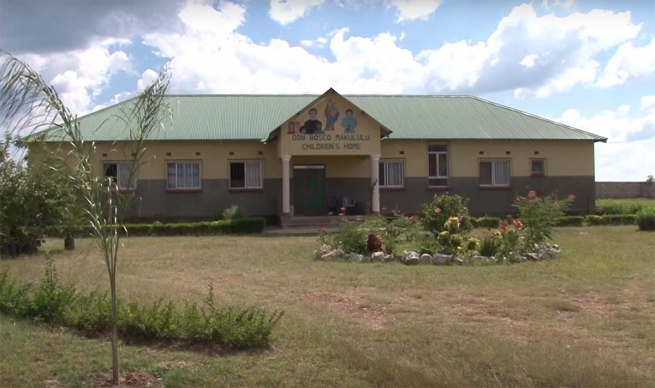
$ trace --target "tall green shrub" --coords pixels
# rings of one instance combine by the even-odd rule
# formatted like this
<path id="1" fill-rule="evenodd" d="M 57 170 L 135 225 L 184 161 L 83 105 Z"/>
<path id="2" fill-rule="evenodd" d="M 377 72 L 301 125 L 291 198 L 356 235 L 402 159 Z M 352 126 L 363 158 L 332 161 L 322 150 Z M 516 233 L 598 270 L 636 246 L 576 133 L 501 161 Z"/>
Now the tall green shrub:
<path id="1" fill-rule="evenodd" d="M 637 219 L 637 223 L 640 230 L 645 231 L 655 231 L 655 208 L 644 208 L 639 211 L 636 215 Z"/>
<path id="2" fill-rule="evenodd" d="M 518 207 L 519 217 L 523 224 L 525 236 L 525 243 L 526 247 L 532 247 L 536 244 L 540 244 L 544 242 L 548 239 L 552 239 L 552 232 L 553 228 L 569 208 L 571 203 L 576 198 L 572 195 L 565 199 L 558 199 L 556 193 L 546 197 L 540 197 L 536 195 L 535 191 L 530 191 L 526 197 L 517 197 L 513 206 Z"/>
<path id="3" fill-rule="evenodd" d="M 460 232 L 467 232 L 472 229 L 472 225 L 468 211 L 468 199 L 455 194 L 445 194 L 443 195 L 435 195 L 432 202 L 422 206 L 422 223 L 425 230 L 429 231 L 436 235 L 446 230 L 446 223 L 452 217 L 460 218 L 459 225 Z"/>

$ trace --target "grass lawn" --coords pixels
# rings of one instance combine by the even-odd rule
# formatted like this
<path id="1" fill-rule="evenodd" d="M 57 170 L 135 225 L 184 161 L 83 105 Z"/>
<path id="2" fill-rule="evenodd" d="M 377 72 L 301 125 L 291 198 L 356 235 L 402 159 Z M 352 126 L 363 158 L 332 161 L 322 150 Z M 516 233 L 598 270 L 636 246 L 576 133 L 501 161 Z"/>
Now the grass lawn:
<path id="1" fill-rule="evenodd" d="M 122 370 L 146 370 L 164 379 L 166 387 L 621 387 L 652 387 L 655 374 L 655 257 L 655 235 L 627 227 L 560 228 L 555 236 L 564 253 L 553 261 L 504 266 L 457 267 L 407 266 L 398 263 L 364 264 L 313 261 L 309 256 L 317 245 L 315 237 L 183 237 L 126 239 L 120 266 L 119 287 L 121 295 L 145 299 L 203 299 L 211 280 L 218 301 L 227 304 L 256 304 L 287 311 L 273 335 L 273 349 L 265 352 L 218 356 L 179 350 L 122 345 Z M 0 317 L 0 387 L 79 387 L 93 374 L 110 368 L 110 347 L 107 341 L 89 339 Z M 54 256 L 61 277 L 86 289 L 106 288 L 105 266 L 88 240 L 77 240 L 78 251 Z M 42 256 L 0 262 L 0 269 L 10 268 L 12 275 L 29 281 L 41 278 L 45 262 Z M 60 239 L 47 242 L 45 249 L 62 247 Z"/>

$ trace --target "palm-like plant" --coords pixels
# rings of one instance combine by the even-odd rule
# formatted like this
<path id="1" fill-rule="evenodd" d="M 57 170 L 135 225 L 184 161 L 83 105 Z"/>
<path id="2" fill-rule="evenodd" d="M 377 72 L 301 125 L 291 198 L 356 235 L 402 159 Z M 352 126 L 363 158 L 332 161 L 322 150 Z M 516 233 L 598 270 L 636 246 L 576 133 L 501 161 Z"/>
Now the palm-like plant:
<path id="1" fill-rule="evenodd" d="M 102 178 L 94 170 L 95 143 L 86 143 L 79 122 L 60 99 L 54 87 L 50 86 L 28 65 L 5 51 L 0 50 L 0 115 L 8 127 L 8 133 L 17 136 L 21 133 L 34 134 L 38 128 L 45 126 L 50 128 L 31 139 L 32 143 L 59 136 L 61 141 L 70 145 L 68 155 L 74 163 L 69 170 L 69 177 L 83 201 L 84 220 L 91 230 L 91 236 L 100 250 L 108 271 L 109 278 L 112 310 L 112 334 L 111 339 L 113 380 L 114 384 L 119 384 L 119 369 L 117 327 L 117 267 L 122 233 L 119 229 L 137 197 L 135 190 L 117 191 L 117 182 Z M 120 146 L 131 162 L 129 170 L 129 182 L 133 182 L 140 167 L 146 163 L 146 143 L 153 133 L 162 126 L 164 118 L 171 113 L 165 96 L 170 80 L 169 67 L 167 63 L 158 77 L 124 108 L 116 118 L 122 121 L 126 130 Z M 51 151 L 64 161 L 61 149 Z M 44 145 L 41 150 L 49 150 Z"/>

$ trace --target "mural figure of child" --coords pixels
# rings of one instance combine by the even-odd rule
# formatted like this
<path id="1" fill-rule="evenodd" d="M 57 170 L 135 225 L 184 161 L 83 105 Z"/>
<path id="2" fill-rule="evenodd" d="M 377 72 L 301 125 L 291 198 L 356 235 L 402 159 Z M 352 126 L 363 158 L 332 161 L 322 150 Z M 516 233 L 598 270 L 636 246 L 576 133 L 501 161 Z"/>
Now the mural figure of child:
<path id="1" fill-rule="evenodd" d="M 342 128 L 344 129 L 344 133 L 349 134 L 353 134 L 355 133 L 355 129 L 358 125 L 357 120 L 354 116 L 353 118 L 353 113 L 352 109 L 348 109 L 345 111 L 346 117 L 344 117 L 341 123 Z"/>

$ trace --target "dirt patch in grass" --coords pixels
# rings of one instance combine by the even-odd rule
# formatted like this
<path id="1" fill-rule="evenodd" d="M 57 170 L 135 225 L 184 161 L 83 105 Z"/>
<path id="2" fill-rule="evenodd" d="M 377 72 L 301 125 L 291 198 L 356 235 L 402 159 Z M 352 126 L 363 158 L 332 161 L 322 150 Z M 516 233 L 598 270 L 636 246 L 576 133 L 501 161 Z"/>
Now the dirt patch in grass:
<path id="1" fill-rule="evenodd" d="M 114 385 L 112 381 L 112 372 L 107 372 L 99 373 L 92 378 L 91 386 L 95 388 L 111 388 L 115 387 L 126 388 L 163 388 L 163 384 L 161 380 L 150 374 L 145 372 L 140 371 L 138 372 L 129 372 L 121 373 L 120 378 L 120 385 Z"/>
<path id="2" fill-rule="evenodd" d="M 594 315 L 606 315 L 610 314 L 610 309 L 606 301 L 604 301 L 602 297 L 596 294 L 587 294 L 583 296 L 574 300 L 574 301 L 580 308 L 580 309 L 586 313 Z"/>
<path id="3" fill-rule="evenodd" d="M 383 330 L 390 317 L 390 313 L 387 306 L 381 305 L 367 305 L 355 298 L 331 293 L 309 292 L 302 293 L 301 299 L 315 303 L 323 303 L 328 305 L 332 309 L 340 314 L 353 319 L 374 330 Z"/>

